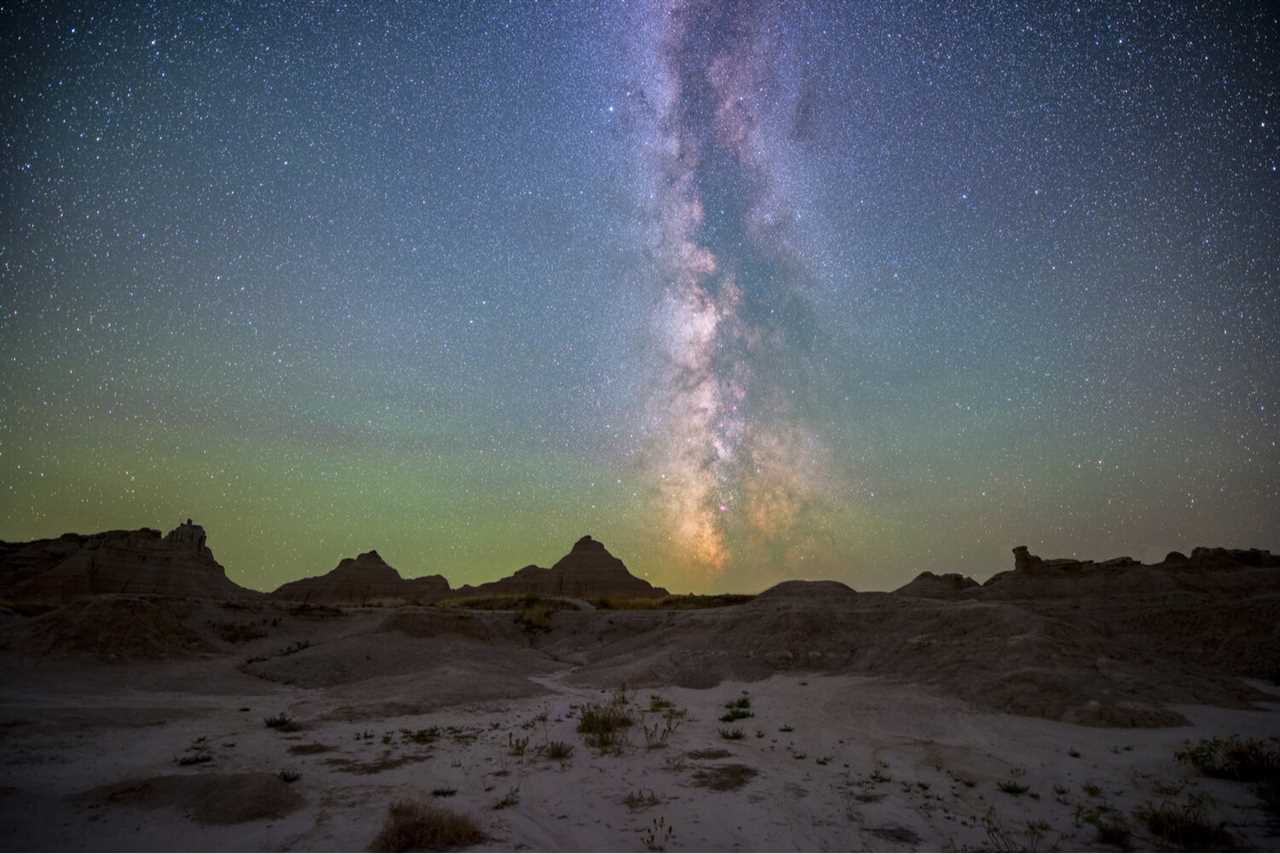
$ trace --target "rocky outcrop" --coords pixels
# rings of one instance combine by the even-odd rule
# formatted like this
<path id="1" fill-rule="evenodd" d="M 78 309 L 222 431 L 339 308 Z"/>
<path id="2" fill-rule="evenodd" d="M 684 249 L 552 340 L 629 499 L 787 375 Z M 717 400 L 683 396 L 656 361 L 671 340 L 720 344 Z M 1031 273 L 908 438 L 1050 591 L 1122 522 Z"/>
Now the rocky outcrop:
<path id="1" fill-rule="evenodd" d="M 953 598 L 980 587 L 979 583 L 970 577 L 957 573 L 936 574 L 925 570 L 912 581 L 894 591 L 895 594 L 925 598 Z"/>
<path id="2" fill-rule="evenodd" d="M 270 595 L 275 598 L 309 602 L 315 604 L 347 604 L 358 605 L 387 600 L 430 602 L 445 598 L 451 591 L 448 581 L 440 574 L 405 580 L 399 572 L 385 562 L 375 549 L 352 558 L 345 558 L 330 572 L 322 576 L 305 578 L 284 584 Z"/>
<path id="3" fill-rule="evenodd" d="M 106 594 L 133 594 L 217 598 L 242 598 L 260 595 L 230 581 L 206 544 L 205 529 L 188 520 L 163 536 L 155 529 L 119 530 L 87 535 L 69 533 L 57 538 L 20 543 L 0 543 L 0 595 L 12 601 L 65 602 L 87 596 Z"/>
<path id="4" fill-rule="evenodd" d="M 995 574 L 976 591 L 984 598 L 1034 598 L 1090 595 L 1142 594 L 1180 589 L 1207 592 L 1261 585 L 1268 588 L 1280 585 L 1280 573 L 1268 571 L 1280 566 L 1280 557 L 1261 549 L 1194 548 L 1189 557 L 1177 551 L 1170 552 L 1161 563 L 1144 564 L 1128 556 L 1096 561 L 1071 558 L 1045 559 L 1031 553 L 1025 545 L 1013 548 L 1014 570 Z"/>
<path id="5" fill-rule="evenodd" d="M 636 598 L 660 598 L 669 595 L 667 591 L 631 574 L 623 562 L 608 552 L 604 545 L 589 536 L 584 536 L 576 542 L 570 552 L 548 569 L 534 565 L 525 566 L 507 578 L 473 587 L 464 587 L 459 592 L 465 595 L 525 595 L 562 596 L 586 599 L 609 597 Z"/>

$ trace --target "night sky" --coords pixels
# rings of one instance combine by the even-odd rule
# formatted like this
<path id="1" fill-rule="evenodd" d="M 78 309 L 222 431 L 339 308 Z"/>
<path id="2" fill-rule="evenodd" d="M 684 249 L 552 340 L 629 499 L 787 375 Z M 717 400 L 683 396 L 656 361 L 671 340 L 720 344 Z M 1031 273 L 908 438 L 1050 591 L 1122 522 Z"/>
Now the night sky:
<path id="1" fill-rule="evenodd" d="M 0 171 L 0 539 L 200 522 L 233 581 L 265 590 L 373 547 L 406 575 L 443 572 L 456 586 L 556 560 L 584 532 L 599 538 L 634 571 L 677 590 L 753 590 L 784 577 L 833 577 L 865 589 L 895 587 L 923 569 L 987 575 L 1010 567 L 1013 544 L 1049 556 L 1157 558 L 1196 545 L 1280 547 L 1280 19 L 1263 4 L 574 3 L 178 3 L 0 6 L 3 87 Z"/>

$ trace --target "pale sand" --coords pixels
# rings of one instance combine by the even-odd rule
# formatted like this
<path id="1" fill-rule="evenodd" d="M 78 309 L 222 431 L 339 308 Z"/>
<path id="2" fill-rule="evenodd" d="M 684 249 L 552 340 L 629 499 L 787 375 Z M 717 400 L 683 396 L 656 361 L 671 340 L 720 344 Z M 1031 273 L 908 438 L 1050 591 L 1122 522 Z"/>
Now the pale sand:
<path id="1" fill-rule="evenodd" d="M 71 663 L 10 660 L 0 690 L 0 845 L 6 849 L 135 850 L 364 850 L 378 833 L 390 803 L 406 797 L 432 802 L 432 789 L 456 788 L 456 795 L 433 802 L 471 815 L 491 839 L 474 850 L 646 850 L 646 834 L 659 820 L 675 829 L 666 850 L 832 850 L 991 849 L 990 827 L 998 827 L 1015 847 L 1098 849 L 1095 827 L 1075 820 L 1079 810 L 1105 805 L 1127 816 L 1142 804 L 1206 793 L 1215 801 L 1211 809 L 1247 847 L 1275 849 L 1280 838 L 1246 785 L 1203 778 L 1172 756 L 1185 740 L 1220 735 L 1280 735 L 1280 697 L 1249 710 L 1177 705 L 1192 726 L 1151 729 L 1093 728 L 984 711 L 913 685 L 881 678 L 787 674 L 700 690 L 676 687 L 633 690 L 630 701 L 642 708 L 656 692 L 689 712 L 665 747 L 648 749 L 638 723 L 621 755 L 599 755 L 582 743 L 572 705 L 609 700 L 609 690 L 569 685 L 567 669 L 534 677 L 524 690 L 546 692 L 517 699 L 456 703 L 471 676 L 435 670 L 325 689 L 279 686 L 236 672 L 223 660 L 74 669 Z M 121 782 L 163 776 L 275 772 L 296 769 L 303 807 L 281 818 L 215 825 L 192 820 L 181 806 L 106 804 L 89 790 Z M 344 721 L 334 711 L 393 697 L 431 698 L 434 678 L 447 705 L 417 714 Z M 697 771 L 741 763 L 758 773 L 737 790 L 716 791 L 694 785 Z M 727 725 L 719 721 L 722 705 L 748 691 L 755 717 Z M 402 742 L 401 729 L 460 727 L 460 737 L 445 733 L 428 746 Z M 534 755 L 541 744 L 558 738 L 576 746 L 571 760 L 561 764 Z M 212 762 L 181 768 L 173 761 L 203 736 Z M 286 710 L 305 725 L 299 733 L 266 729 L 262 718 Z M 623 801 L 630 792 L 652 793 L 658 804 L 630 810 Z M 713 760 L 691 759 L 688 752 L 724 748 L 732 756 Z M 718 735 L 722 726 L 741 726 L 747 738 L 731 743 Z M 331 745 L 331 752 L 291 756 L 290 746 Z M 1132 818 L 1135 847 L 1158 846 Z M 1031 790 L 1017 797 L 996 788 L 1008 779 Z M 353 773 L 383 759 L 404 762 L 373 773 Z M 512 738 L 530 739 L 525 757 L 510 756 Z M 493 805 L 514 788 L 519 803 L 498 811 Z"/>

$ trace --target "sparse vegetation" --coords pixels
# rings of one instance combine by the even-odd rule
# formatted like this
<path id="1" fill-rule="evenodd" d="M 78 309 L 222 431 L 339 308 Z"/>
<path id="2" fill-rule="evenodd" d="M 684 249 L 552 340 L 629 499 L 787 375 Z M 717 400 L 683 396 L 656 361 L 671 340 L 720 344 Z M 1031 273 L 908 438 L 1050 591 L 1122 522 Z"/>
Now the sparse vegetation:
<path id="1" fill-rule="evenodd" d="M 1233 737 L 1207 739 L 1188 745 L 1185 749 L 1175 753 L 1175 758 L 1194 767 L 1201 773 L 1207 776 L 1244 782 L 1255 782 L 1280 779 L 1280 740 L 1244 739 Z"/>
<path id="2" fill-rule="evenodd" d="M 779 728 L 779 732 L 784 733 L 790 733 L 794 731 L 793 727 L 787 724 L 785 724 Z"/>
<path id="3" fill-rule="evenodd" d="M 642 835 L 642 841 L 648 851 L 666 851 L 666 845 L 670 844 L 674 837 L 674 828 L 666 822 L 665 818 L 660 816 L 654 820 Z"/>
<path id="4" fill-rule="evenodd" d="M 516 786 L 509 789 L 493 806 L 493 810 L 502 810 L 519 804 L 519 787 Z"/>
<path id="5" fill-rule="evenodd" d="M 512 756 L 523 757 L 527 750 L 530 741 L 529 737 L 517 738 L 512 733 L 508 733 L 508 746 L 509 752 Z"/>
<path id="6" fill-rule="evenodd" d="M 1136 815 L 1153 835 L 1173 846 L 1189 850 L 1208 851 L 1230 850 L 1234 845 L 1234 839 L 1225 829 L 1224 823 L 1212 820 L 1208 814 L 1208 800 L 1203 797 L 1190 797 L 1180 803 L 1165 801 L 1158 805 L 1147 804 L 1137 810 Z"/>
<path id="7" fill-rule="evenodd" d="M 1123 817 L 1114 815 L 1105 814 L 1099 816 L 1093 823 L 1097 831 L 1096 838 L 1097 842 L 1101 844 L 1122 849 L 1127 849 L 1131 841 L 1132 833 L 1128 823 Z"/>
<path id="8" fill-rule="evenodd" d="M 725 758 L 733 755 L 730 751 L 718 748 L 712 748 L 708 749 L 691 751 L 686 755 L 690 758 L 697 760 L 713 760 Z"/>
<path id="9" fill-rule="evenodd" d="M 381 831 L 370 845 L 370 850 L 392 852 L 442 850 L 452 850 L 476 844 L 485 840 L 485 835 L 469 817 L 446 809 L 416 802 L 402 801 L 391 806 Z"/>
<path id="10" fill-rule="evenodd" d="M 453 797 L 458 791 L 454 788 L 441 787 L 433 789 L 431 793 L 434 798 L 442 798 Z"/>
<path id="11" fill-rule="evenodd" d="M 751 699 L 745 695 L 723 705 L 726 711 L 718 720 L 727 723 L 743 719 L 750 718 L 754 716 L 751 710 Z"/>
<path id="12" fill-rule="evenodd" d="M 263 719 L 264 723 L 267 728 L 283 732 L 295 732 L 303 727 L 287 714 L 283 712 Z"/>
<path id="13" fill-rule="evenodd" d="M 987 839 L 983 850 L 998 852 L 1020 852 L 1041 850 L 1041 841 L 1045 832 L 1049 829 L 1047 824 L 1040 822 L 1028 822 L 1023 834 L 1014 834 L 1005 830 L 998 821 L 994 808 L 990 808 L 982 820 Z"/>
<path id="14" fill-rule="evenodd" d="M 693 785 L 718 791 L 725 791 L 734 790 L 742 787 L 759 773 L 756 769 L 740 764 L 727 764 L 696 769 L 693 775 Z"/>
<path id="15" fill-rule="evenodd" d="M 667 707 L 661 714 L 660 718 L 651 724 L 647 721 L 642 721 L 642 728 L 648 749 L 658 749 L 666 747 L 671 737 L 679 727 L 686 715 L 686 710 Z"/>
<path id="16" fill-rule="evenodd" d="M 429 744 L 433 742 L 439 737 L 440 733 L 439 727 L 434 726 L 415 730 L 411 730 L 403 727 L 400 731 L 402 743 L 413 743 L 423 745 Z"/>
<path id="17" fill-rule="evenodd" d="M 1093 783 L 1086 783 L 1081 787 L 1085 794 L 1092 798 L 1099 798 L 1102 794 L 1102 788 Z"/>
<path id="18" fill-rule="evenodd" d="M 578 730 L 585 738 L 589 745 L 602 751 L 621 748 L 621 734 L 634 723 L 627 709 L 625 690 L 619 690 L 608 704 L 586 704 L 581 708 Z"/>
<path id="19" fill-rule="evenodd" d="M 634 811 L 649 808 L 658 805 L 661 801 L 652 790 L 641 790 L 633 791 L 627 794 L 623 800 L 623 804 L 629 809 Z"/>
<path id="20" fill-rule="evenodd" d="M 743 729 L 734 727 L 736 728 L 722 728 L 718 731 L 722 739 L 729 740 L 741 740 L 744 736 Z"/>
<path id="21" fill-rule="evenodd" d="M 543 747 L 542 752 L 545 758 L 563 762 L 571 759 L 574 751 L 574 746 L 564 741 L 549 741 Z"/>
<path id="22" fill-rule="evenodd" d="M 1254 790 L 1264 809 L 1273 816 L 1280 816 L 1280 738 L 1262 739 L 1244 739 L 1232 737 L 1207 739 L 1194 744 L 1189 743 L 1185 749 L 1174 754 L 1178 760 L 1191 765 L 1204 775 L 1216 778 L 1256 784 Z"/>
<path id="23" fill-rule="evenodd" d="M 290 769 L 283 769 L 276 774 L 282 782 L 289 784 L 295 782 L 301 778 L 301 773 Z"/>

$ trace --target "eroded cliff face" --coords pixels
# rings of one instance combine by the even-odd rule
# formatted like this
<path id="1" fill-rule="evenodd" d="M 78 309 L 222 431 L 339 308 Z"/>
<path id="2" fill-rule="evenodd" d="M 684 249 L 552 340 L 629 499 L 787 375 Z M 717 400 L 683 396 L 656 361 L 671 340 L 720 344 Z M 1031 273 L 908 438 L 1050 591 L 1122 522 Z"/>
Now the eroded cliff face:
<path id="1" fill-rule="evenodd" d="M 106 594 L 135 594 L 222 598 L 252 597 L 260 595 L 232 582 L 207 545 L 205 529 L 189 520 L 162 536 L 156 529 L 120 530 L 87 535 L 69 533 L 57 538 L 20 543 L 0 543 L 0 595 L 13 601 L 64 602 L 86 596 Z"/>

